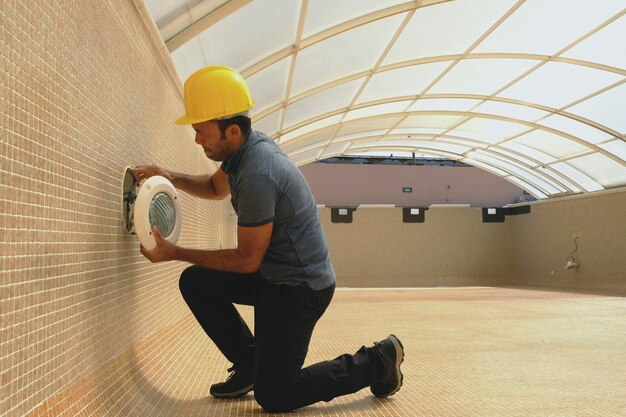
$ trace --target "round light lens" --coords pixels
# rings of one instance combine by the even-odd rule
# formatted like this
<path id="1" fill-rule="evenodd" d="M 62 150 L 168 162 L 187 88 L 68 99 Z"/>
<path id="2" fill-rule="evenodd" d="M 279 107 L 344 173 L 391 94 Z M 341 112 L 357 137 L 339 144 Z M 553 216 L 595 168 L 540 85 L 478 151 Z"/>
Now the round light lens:
<path id="1" fill-rule="evenodd" d="M 170 195 L 164 192 L 159 192 L 153 197 L 149 210 L 149 222 L 151 227 L 156 225 L 162 237 L 168 237 L 172 232 L 174 228 L 176 219 L 175 207 L 174 202 L 170 196 Z"/>

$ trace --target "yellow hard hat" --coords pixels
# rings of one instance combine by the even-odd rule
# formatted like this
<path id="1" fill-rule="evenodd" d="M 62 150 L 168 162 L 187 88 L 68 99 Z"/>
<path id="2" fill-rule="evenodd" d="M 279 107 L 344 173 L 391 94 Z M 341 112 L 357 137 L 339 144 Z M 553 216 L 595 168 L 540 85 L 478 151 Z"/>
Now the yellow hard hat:
<path id="1" fill-rule="evenodd" d="M 186 81 L 184 85 L 184 101 L 186 114 L 176 119 L 175 123 L 181 125 L 195 124 L 210 120 L 228 118 L 245 112 L 254 106 L 254 102 L 251 98 L 249 90 L 243 77 L 234 69 L 224 66 L 210 66 L 201 69 L 192 74 Z"/>

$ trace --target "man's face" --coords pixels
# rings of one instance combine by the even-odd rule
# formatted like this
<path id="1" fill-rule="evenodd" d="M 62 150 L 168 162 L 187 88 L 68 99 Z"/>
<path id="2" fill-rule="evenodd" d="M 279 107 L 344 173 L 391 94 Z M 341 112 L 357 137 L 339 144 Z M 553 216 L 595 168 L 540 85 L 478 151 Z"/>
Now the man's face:
<path id="1" fill-rule="evenodd" d="M 223 161 L 229 158 L 231 154 L 231 145 L 226 134 L 222 134 L 217 123 L 214 121 L 207 121 L 202 123 L 192 124 L 192 126 L 196 133 L 195 140 L 196 143 L 203 147 L 206 156 L 215 161 Z"/>

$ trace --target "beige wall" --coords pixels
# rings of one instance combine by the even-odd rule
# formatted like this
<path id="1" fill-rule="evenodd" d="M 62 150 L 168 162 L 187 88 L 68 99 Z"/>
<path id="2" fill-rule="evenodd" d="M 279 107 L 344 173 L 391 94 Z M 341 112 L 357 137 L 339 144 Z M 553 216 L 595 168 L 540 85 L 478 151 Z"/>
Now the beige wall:
<path id="1" fill-rule="evenodd" d="M 426 212 L 425 223 L 403 224 L 401 208 L 372 208 L 356 209 L 353 224 L 330 223 L 330 209 L 320 209 L 339 286 L 387 287 L 391 286 L 500 285 L 538 285 L 574 289 L 612 290 L 626 295 L 626 191 L 616 191 L 532 204 L 532 213 L 506 217 L 505 223 L 482 223 L 480 208 L 434 208 Z M 564 270 L 567 258 L 574 249 L 573 234 L 575 227 L 579 232 L 579 249 L 574 255 L 580 265 L 578 269 Z"/>
<path id="2" fill-rule="evenodd" d="M 124 0 L 79 2 L 53 1 L 0 1 L 0 240 L 0 299 L 2 324 L 0 332 L 0 416 L 65 413 L 71 415 L 111 412 L 124 405 L 121 397 L 151 384 L 140 377 L 144 371 L 133 367 L 133 359 L 145 339 L 177 325 L 189 312 L 179 295 L 177 282 L 184 263 L 151 264 L 140 255 L 136 238 L 125 233 L 121 214 L 122 171 L 126 165 L 153 163 L 191 173 L 211 172 L 215 168 L 194 145 L 191 129 L 174 126 L 173 119 L 183 111 L 179 82 L 175 81 L 133 2 Z M 222 204 L 204 202 L 182 195 L 183 227 L 180 242 L 189 247 L 219 247 L 225 214 Z M 115 381 L 127 371 L 137 384 L 123 387 Z M 105 367 L 110 363 L 123 364 L 112 370 Z"/>
<path id="3" fill-rule="evenodd" d="M 626 296 L 626 189 L 621 191 L 607 192 L 540 203 L 533 206 L 531 215 L 523 216 L 512 216 L 510 220 L 515 231 L 516 245 L 514 256 L 516 267 L 510 274 L 513 283 L 521 285 L 545 285 L 563 288 L 587 288 L 614 291 Z M 575 247 L 573 242 L 574 232 L 579 236 L 578 249 L 574 255 L 579 264 L 579 268 L 568 270 L 563 269 L 567 259 Z"/>
<path id="4" fill-rule="evenodd" d="M 504 237 L 513 235 L 511 223 L 482 224 L 480 208 L 433 208 L 425 212 L 425 223 L 402 223 L 402 208 L 359 208 L 353 214 L 353 224 L 330 223 L 330 209 L 322 208 L 320 212 L 327 237 L 332 260 L 340 286 L 406 287 L 460 285 L 485 285 L 498 283 L 507 273 L 515 241 Z"/>

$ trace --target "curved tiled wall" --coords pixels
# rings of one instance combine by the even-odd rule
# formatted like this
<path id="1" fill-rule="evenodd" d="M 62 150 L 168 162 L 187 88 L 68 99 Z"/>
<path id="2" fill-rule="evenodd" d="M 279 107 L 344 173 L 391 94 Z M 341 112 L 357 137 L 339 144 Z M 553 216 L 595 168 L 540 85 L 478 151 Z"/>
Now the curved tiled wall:
<path id="1" fill-rule="evenodd" d="M 216 168 L 194 144 L 191 129 L 174 125 L 173 119 L 183 111 L 179 82 L 175 81 L 134 2 L 123 0 L 84 2 L 49 1 L 25 2 L 0 0 L 1 117 L 0 124 L 0 166 L 1 306 L 0 369 L 1 379 L 0 416 L 116 414 L 127 405 L 119 401 L 122 394 L 149 389 L 152 383 L 139 377 L 149 366 L 137 372 L 138 355 L 190 326 L 188 310 L 178 293 L 178 277 L 185 263 L 150 264 L 140 253 L 137 239 L 125 232 L 121 212 L 121 191 L 124 166 L 151 163 L 190 173 L 210 172 Z M 182 197 L 183 227 L 180 242 L 189 247 L 216 247 L 220 245 L 226 212 L 224 204 Z M 160 353 L 174 348 L 166 343 Z M 132 378 L 115 380 L 124 373 Z"/>

